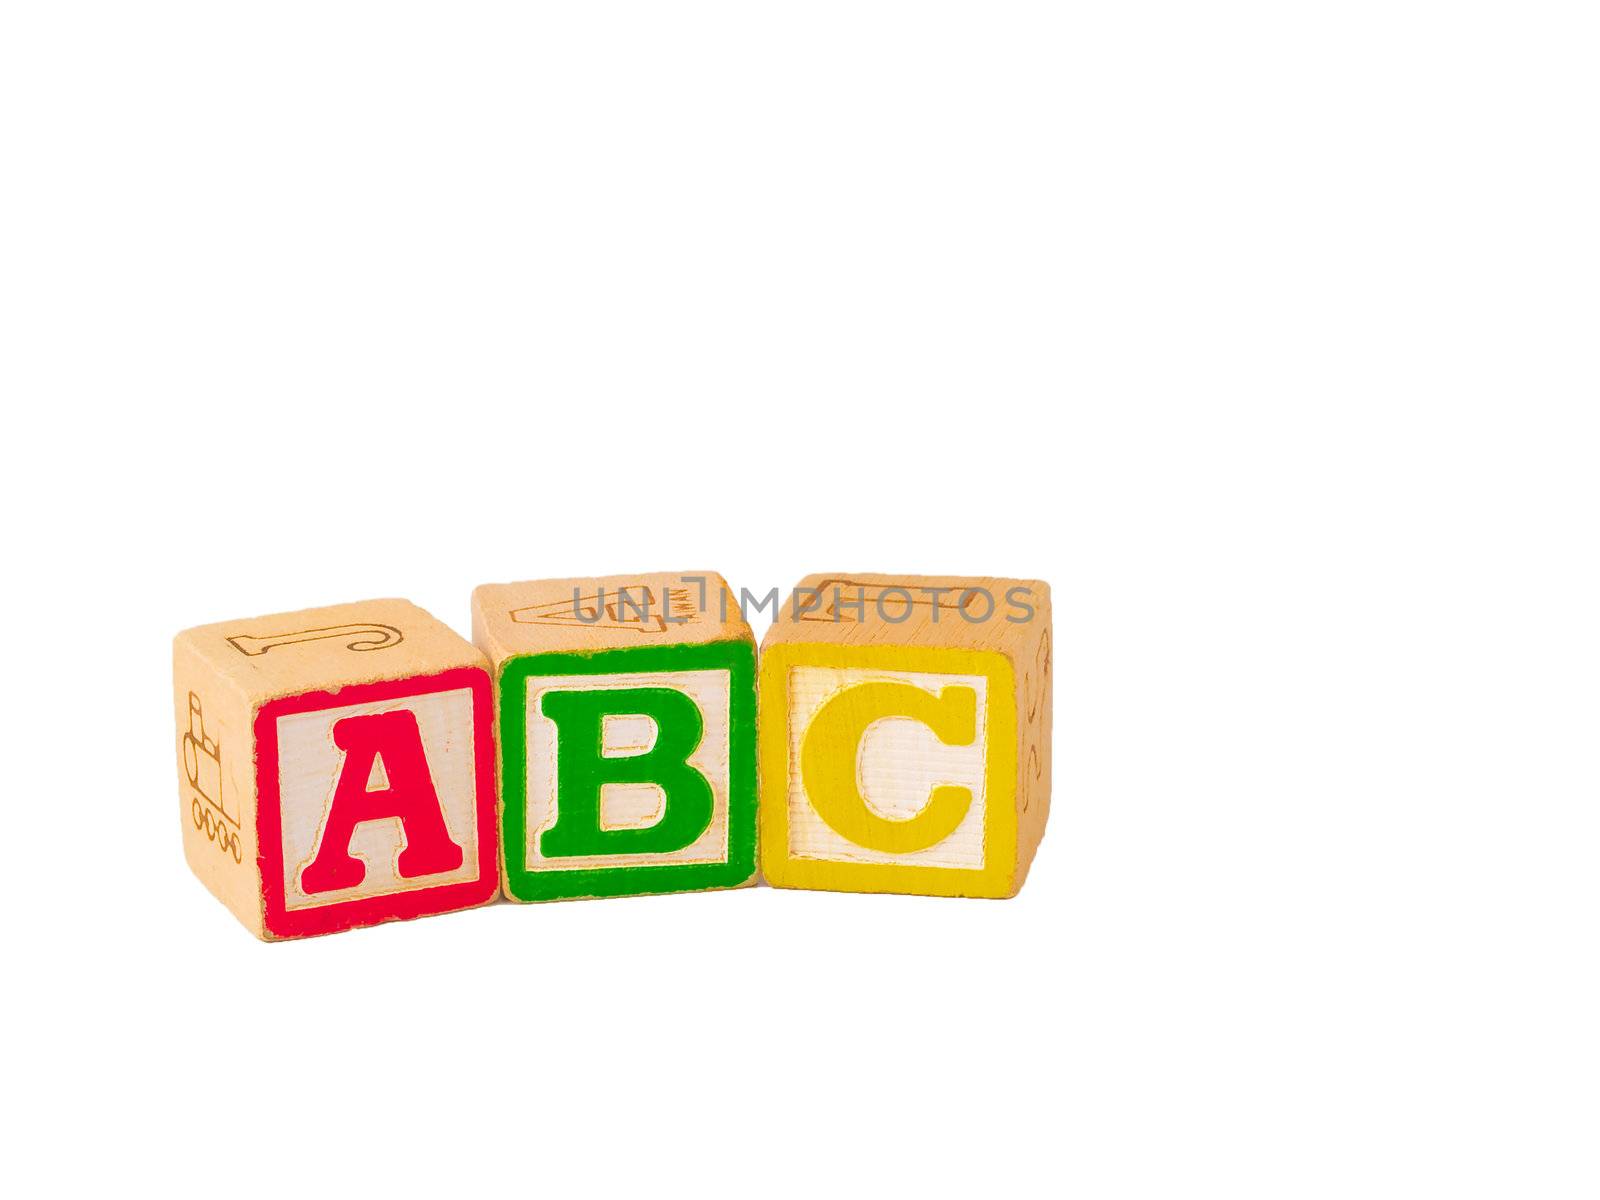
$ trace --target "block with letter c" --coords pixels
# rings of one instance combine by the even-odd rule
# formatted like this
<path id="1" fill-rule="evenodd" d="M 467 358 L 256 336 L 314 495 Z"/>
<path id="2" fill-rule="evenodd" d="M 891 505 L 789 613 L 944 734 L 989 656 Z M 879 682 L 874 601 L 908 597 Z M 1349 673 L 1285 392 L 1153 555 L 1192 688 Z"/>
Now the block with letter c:
<path id="1" fill-rule="evenodd" d="M 760 680 L 761 850 L 763 876 L 774 887 L 1005 898 L 1019 890 L 1042 834 L 1049 796 L 1049 590 L 1039 581 L 862 575 L 812 576 L 797 586 L 763 643 Z M 1016 607 L 988 603 L 984 596 L 1013 598 Z"/>

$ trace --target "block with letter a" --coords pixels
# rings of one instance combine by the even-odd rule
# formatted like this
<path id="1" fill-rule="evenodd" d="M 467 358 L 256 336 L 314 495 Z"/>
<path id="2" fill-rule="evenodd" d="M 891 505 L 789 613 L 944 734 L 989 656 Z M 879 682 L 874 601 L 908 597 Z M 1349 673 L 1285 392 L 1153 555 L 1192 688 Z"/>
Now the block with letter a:
<path id="1" fill-rule="evenodd" d="M 268 940 L 312 935 L 475 906 L 495 898 L 499 888 L 492 703 L 487 663 L 471 644 L 419 608 L 401 600 L 378 600 L 230 622 L 187 630 L 174 641 L 174 673 L 181 737 L 180 785 L 186 854 L 194 871 L 255 935 Z"/>
<path id="2" fill-rule="evenodd" d="M 709 571 L 484 585 L 473 592 L 473 638 L 493 663 L 498 693 L 506 896 L 521 901 L 692 891 L 742 886 L 755 874 L 755 787 L 754 640 L 722 578 Z"/>

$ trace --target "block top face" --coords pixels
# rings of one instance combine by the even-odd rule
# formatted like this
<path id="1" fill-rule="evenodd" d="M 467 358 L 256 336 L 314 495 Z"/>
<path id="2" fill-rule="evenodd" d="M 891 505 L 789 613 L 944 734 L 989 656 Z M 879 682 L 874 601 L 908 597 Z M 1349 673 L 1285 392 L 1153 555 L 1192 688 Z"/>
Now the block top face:
<path id="1" fill-rule="evenodd" d="M 478 586 L 472 596 L 473 638 L 497 666 L 516 654 L 585 651 L 754 639 L 724 578 L 714 571 L 687 571 L 554 579 Z"/>
<path id="2" fill-rule="evenodd" d="M 252 705 L 295 694 L 437 673 L 461 667 L 488 665 L 472 644 L 420 607 L 392 597 L 216 623 L 183 631 L 174 640 L 235 686 Z"/>
<path id="3" fill-rule="evenodd" d="M 763 647 L 786 644 L 953 646 L 1015 653 L 1043 636 L 1051 626 L 1050 586 L 1044 581 L 995 577 L 932 576 L 847 572 L 824 572 L 805 576 L 783 600 L 777 616 L 763 641 Z"/>

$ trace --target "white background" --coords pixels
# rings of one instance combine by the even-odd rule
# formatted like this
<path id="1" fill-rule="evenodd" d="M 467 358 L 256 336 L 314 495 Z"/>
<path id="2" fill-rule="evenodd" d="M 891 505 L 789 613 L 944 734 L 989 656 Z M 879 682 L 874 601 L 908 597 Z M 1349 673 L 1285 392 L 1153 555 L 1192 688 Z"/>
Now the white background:
<path id="1" fill-rule="evenodd" d="M 1101 1196 L 1593 1196 L 1597 1192 L 1597 693 L 1597 49 L 1593 5 L 1548 3 L 650 4 L 55 3 L 9 4 L 0 20 L 0 368 L 6 532 L 6 1167 L 19 1196 L 101 1186 L 174 1195 L 994 1194 Z M 186 872 L 179 849 L 168 639 L 189 623 L 400 593 L 464 628 L 474 583 L 550 575 L 709 566 L 758 591 L 819 569 L 1038 574 L 1056 588 L 1056 811 L 1026 892 L 1006 904 L 761 891 L 494 909 L 284 946 L 256 945 Z"/>

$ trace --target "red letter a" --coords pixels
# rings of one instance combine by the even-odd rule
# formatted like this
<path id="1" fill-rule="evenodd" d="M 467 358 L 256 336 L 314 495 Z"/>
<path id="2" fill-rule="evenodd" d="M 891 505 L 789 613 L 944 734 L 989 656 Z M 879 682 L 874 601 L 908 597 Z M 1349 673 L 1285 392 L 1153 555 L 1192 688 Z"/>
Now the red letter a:
<path id="1" fill-rule="evenodd" d="M 333 740 L 346 754 L 316 858 L 301 873 L 301 887 L 307 894 L 345 889 L 362 883 L 366 866 L 349 853 L 350 840 L 358 823 L 398 817 L 406 844 L 397 861 L 399 875 L 408 878 L 455 870 L 463 864 L 463 850 L 451 840 L 431 777 L 415 715 L 409 710 L 402 710 L 342 719 L 333 726 Z M 389 785 L 383 790 L 366 790 L 375 762 L 381 754 Z"/>

